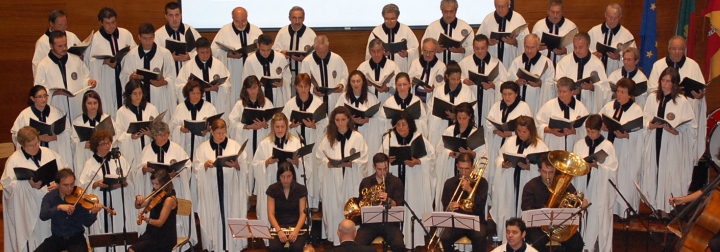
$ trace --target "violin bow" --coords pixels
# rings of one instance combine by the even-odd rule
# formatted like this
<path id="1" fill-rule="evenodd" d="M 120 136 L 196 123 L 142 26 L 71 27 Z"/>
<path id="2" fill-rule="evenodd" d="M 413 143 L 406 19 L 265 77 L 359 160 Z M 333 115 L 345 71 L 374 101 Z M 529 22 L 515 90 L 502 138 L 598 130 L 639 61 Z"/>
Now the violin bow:
<path id="1" fill-rule="evenodd" d="M 88 183 L 81 194 L 79 195 L 77 199 L 73 205 L 73 207 L 75 207 L 86 193 L 88 189 L 92 184 L 97 175 L 104 165 L 105 163 L 105 161 L 109 156 L 110 155 L 106 155 L 102 162 L 96 170 L 93 176 L 90 181 L 92 182 Z"/>
<path id="2" fill-rule="evenodd" d="M 179 176 L 187 167 L 184 167 L 178 171 L 175 176 L 171 177 L 170 180 L 163 185 L 161 187 L 154 191 L 149 195 L 145 198 L 148 199 L 154 197 L 157 193 L 163 189 L 172 182 L 172 180 Z"/>

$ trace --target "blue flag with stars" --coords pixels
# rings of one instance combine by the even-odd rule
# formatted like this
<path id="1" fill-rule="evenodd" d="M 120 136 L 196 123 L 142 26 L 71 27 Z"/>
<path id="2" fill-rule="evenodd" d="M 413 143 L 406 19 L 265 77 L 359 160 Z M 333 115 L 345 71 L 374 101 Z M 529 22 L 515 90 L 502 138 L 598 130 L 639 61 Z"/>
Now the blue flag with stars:
<path id="1" fill-rule="evenodd" d="M 640 60 L 639 64 L 646 76 L 649 76 L 652 70 L 652 66 L 657 60 L 657 21 L 655 0 L 645 0 L 643 10 L 640 32 L 640 38 L 641 42 L 640 51 Z"/>

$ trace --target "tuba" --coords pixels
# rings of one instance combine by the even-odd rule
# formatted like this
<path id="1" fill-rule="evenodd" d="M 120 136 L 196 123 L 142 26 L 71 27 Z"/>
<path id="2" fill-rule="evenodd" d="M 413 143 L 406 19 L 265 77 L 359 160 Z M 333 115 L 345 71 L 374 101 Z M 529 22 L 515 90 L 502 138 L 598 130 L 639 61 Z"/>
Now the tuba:
<path id="1" fill-rule="evenodd" d="M 362 200 L 358 201 L 358 198 L 353 197 L 353 198 L 348 199 L 344 206 L 344 215 L 346 219 L 352 220 L 360 217 L 361 213 L 361 208 L 368 206 L 377 206 L 383 204 L 379 197 L 379 193 L 386 191 L 385 180 L 385 176 L 382 176 L 382 184 L 375 185 L 369 188 L 363 188 L 361 192 L 362 196 L 363 196 Z"/>
<path id="2" fill-rule="evenodd" d="M 571 152 L 560 150 L 556 150 L 548 153 L 548 160 L 553 167 L 557 170 L 553 180 L 548 187 L 551 194 L 546 204 L 546 208 L 577 208 L 581 207 L 583 199 L 583 192 L 569 193 L 565 191 L 569 185 L 574 176 L 584 176 L 590 172 L 590 168 L 584 159 Z M 542 229 L 548 235 L 551 240 L 558 242 L 562 242 L 566 241 L 578 231 L 578 225 L 572 226 L 543 226 Z"/>

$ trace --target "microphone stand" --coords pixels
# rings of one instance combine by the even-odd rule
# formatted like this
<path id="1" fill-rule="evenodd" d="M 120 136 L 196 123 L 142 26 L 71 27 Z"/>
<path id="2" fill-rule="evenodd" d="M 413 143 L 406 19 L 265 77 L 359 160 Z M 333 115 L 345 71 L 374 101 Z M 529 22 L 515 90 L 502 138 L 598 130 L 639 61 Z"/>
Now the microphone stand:
<path id="1" fill-rule="evenodd" d="M 382 221 L 383 229 L 387 230 L 388 220 L 389 211 L 391 207 L 391 202 L 386 200 L 386 201 L 383 205 Z M 383 252 L 387 252 L 387 239 L 383 239 L 383 243 L 382 248 L 383 246 Z"/>
<path id="2" fill-rule="evenodd" d="M 128 251 L 127 237 L 126 220 L 126 215 L 125 198 L 124 189 L 126 181 L 127 180 L 124 174 L 121 164 L 118 160 L 121 154 L 118 150 L 115 156 L 112 150 L 110 154 L 112 159 L 114 159 L 116 166 L 116 173 L 120 176 L 120 180 L 121 200 L 123 212 L 123 230 L 122 228 L 123 236 L 123 241 L 124 247 L 126 252 Z"/>
<path id="3" fill-rule="evenodd" d="M 607 180 L 625 203 L 628 208 L 624 211 L 628 212 L 628 223 L 626 226 L 626 230 L 630 229 L 629 228 L 629 222 L 630 212 L 633 216 L 634 215 L 639 217 L 639 214 L 637 212 L 626 199 L 622 193 L 619 190 L 614 182 L 610 179 Z M 647 224 L 640 219 L 639 219 L 641 224 L 644 226 L 646 234 L 656 243 L 663 247 L 663 251 L 665 250 L 665 246 L 658 240 L 656 238 L 653 234 L 652 231 Z M 627 247 L 629 242 L 627 239 L 629 239 L 629 236 L 626 236 L 626 245 L 625 243 L 626 250 L 627 252 Z M 647 246 L 646 249 L 647 251 Z"/>
<path id="4" fill-rule="evenodd" d="M 307 238 L 306 245 L 312 241 L 312 236 L 311 232 L 312 228 L 312 220 L 310 208 L 309 203 L 309 197 L 310 196 L 306 197 L 306 205 L 304 210 L 303 210 L 306 215 L 306 225 L 308 226 L 306 234 Z M 303 178 L 304 185 L 306 186 L 306 190 L 308 186 L 307 177 L 306 167 L 304 161 L 304 157 L 300 157 L 300 161 L 302 162 L 303 173 L 304 174 L 300 176 Z M 299 136 L 301 146 L 303 147 L 306 145 L 304 136 L 300 135 L 295 129 L 295 133 Z"/>
<path id="5" fill-rule="evenodd" d="M 415 251 L 415 240 L 414 233 L 415 231 L 413 222 L 417 222 L 422 228 L 422 229 L 426 235 L 426 236 L 430 236 L 430 235 L 426 228 L 423 224 L 421 220 L 417 216 L 410 206 L 409 205 L 406 200 L 402 202 L 405 206 L 410 212 L 412 216 L 411 217 L 411 236 L 412 234 L 411 241 L 411 247 L 413 252 Z"/>

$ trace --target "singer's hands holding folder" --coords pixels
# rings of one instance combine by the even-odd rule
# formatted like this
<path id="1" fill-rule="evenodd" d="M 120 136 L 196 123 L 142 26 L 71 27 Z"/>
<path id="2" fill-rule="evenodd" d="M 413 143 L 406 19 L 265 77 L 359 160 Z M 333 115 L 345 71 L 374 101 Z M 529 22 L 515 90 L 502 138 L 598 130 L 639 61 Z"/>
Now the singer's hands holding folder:
<path id="1" fill-rule="evenodd" d="M 131 137 L 134 141 L 135 140 L 145 135 L 149 137 L 150 137 L 150 131 L 148 128 L 144 128 L 142 129 L 136 133 L 131 135 Z M 181 127 L 181 132 L 184 128 L 185 127 Z M 184 133 L 190 133 L 188 132 L 190 131 L 186 132 Z M 188 130 L 186 129 L 185 129 L 186 131 Z"/>
<path id="2" fill-rule="evenodd" d="M 673 135 L 679 135 L 679 132 L 671 126 L 667 124 L 663 124 L 662 128 Z"/>
<path id="3" fill-rule="evenodd" d="M 32 188 L 36 189 L 40 189 L 42 186 L 42 181 L 35 181 L 35 179 L 33 178 L 31 178 L 27 180 L 29 184 L 30 184 Z"/>
<path id="4" fill-rule="evenodd" d="M 44 134 L 39 136 L 39 140 L 42 142 L 49 142 L 56 141 L 57 139 L 57 135 L 53 134 L 52 135 Z"/>
<path id="5" fill-rule="evenodd" d="M 353 116 L 352 119 L 355 124 L 357 124 L 361 125 L 369 123 L 369 118 L 363 117 L 357 117 Z"/>
<path id="6" fill-rule="evenodd" d="M 449 156 L 453 158 L 457 158 L 461 153 L 469 153 L 474 156 L 475 156 L 475 152 L 472 149 L 468 148 L 461 147 L 459 148 L 460 152 L 451 152 L 450 151 Z"/>
<path id="7" fill-rule="evenodd" d="M 493 130 L 493 133 L 503 138 L 506 138 L 512 136 L 513 132 L 511 131 L 507 131 Z"/>
<path id="8" fill-rule="evenodd" d="M 254 121 L 254 123 L 249 125 L 245 125 L 245 129 L 259 130 L 259 129 L 268 127 L 266 120 L 260 120 L 256 118 Z"/>

